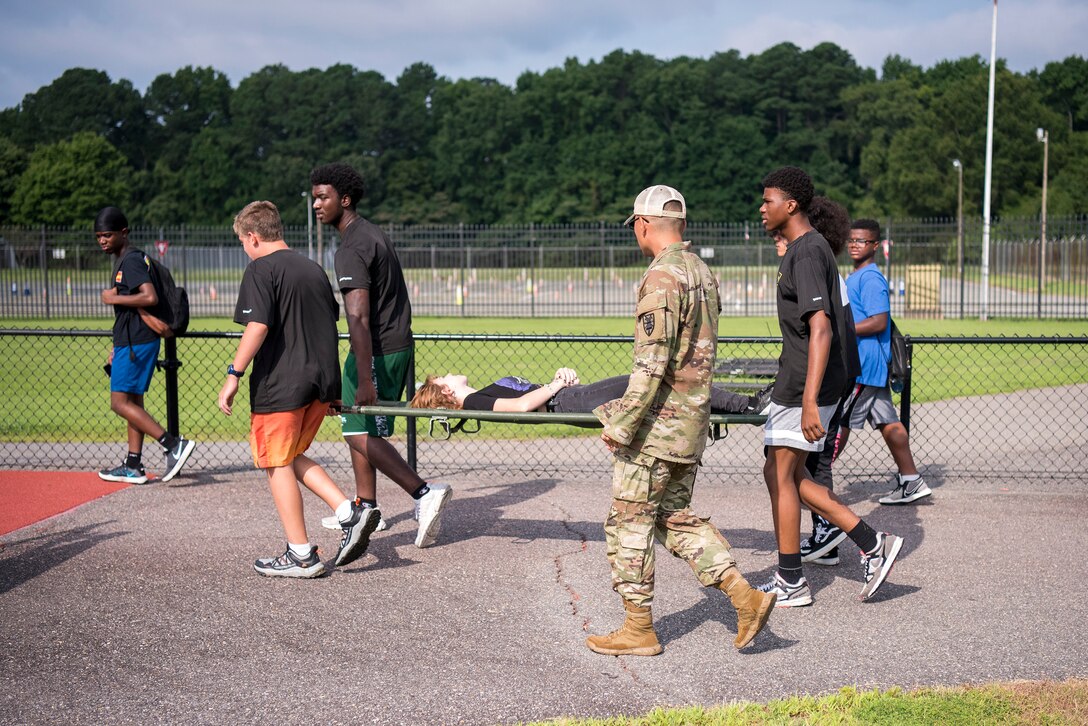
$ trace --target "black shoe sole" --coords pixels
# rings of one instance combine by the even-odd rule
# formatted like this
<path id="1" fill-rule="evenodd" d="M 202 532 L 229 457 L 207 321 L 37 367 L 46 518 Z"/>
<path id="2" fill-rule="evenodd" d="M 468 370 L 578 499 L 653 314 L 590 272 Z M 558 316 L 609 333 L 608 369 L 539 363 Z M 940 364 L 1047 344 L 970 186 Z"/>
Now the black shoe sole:
<path id="1" fill-rule="evenodd" d="M 381 519 L 381 512 L 376 509 L 369 509 L 370 515 L 356 542 L 348 542 L 338 554 L 334 564 L 339 567 L 348 565 L 364 555 L 369 545 L 370 537 L 376 529 Z"/>

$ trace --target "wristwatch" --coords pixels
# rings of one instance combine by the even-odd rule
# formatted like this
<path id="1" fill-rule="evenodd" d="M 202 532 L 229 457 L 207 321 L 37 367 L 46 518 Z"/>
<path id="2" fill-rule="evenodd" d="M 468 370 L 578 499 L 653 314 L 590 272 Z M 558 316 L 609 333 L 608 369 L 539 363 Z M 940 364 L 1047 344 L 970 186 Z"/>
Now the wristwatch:
<path id="1" fill-rule="evenodd" d="M 227 374 L 235 376 L 240 379 L 244 376 L 244 371 L 238 371 L 234 368 L 233 363 L 228 365 Z"/>

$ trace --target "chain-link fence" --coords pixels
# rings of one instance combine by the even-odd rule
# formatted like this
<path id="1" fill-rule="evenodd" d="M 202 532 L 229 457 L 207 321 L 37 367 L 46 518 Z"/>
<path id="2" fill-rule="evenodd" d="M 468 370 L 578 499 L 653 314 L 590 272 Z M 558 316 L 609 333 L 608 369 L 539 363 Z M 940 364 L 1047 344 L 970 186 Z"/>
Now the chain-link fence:
<path id="1" fill-rule="evenodd" d="M 646 267 L 629 231 L 618 224 L 574 225 L 436 226 L 387 227 L 403 264 L 415 314 L 458 316 L 600 316 L 629 314 L 631 292 Z M 1041 244 L 1038 219 L 1005 219 L 993 224 L 987 279 L 983 285 L 980 221 L 968 220 L 961 235 L 956 220 L 884 219 L 886 242 L 877 260 L 892 290 L 892 313 L 897 317 L 1036 317 L 1088 317 L 1088 216 L 1049 218 L 1045 244 Z M 110 317 L 113 310 L 100 303 L 100 292 L 108 283 L 111 258 L 98 249 L 89 230 L 44 228 L 0 228 L 0 317 Z M 239 282 L 248 260 L 229 227 L 180 227 L 174 228 L 134 228 L 131 242 L 171 268 L 178 283 L 188 289 L 194 316 L 231 316 Z M 720 279 L 725 316 L 774 316 L 777 257 L 759 225 L 692 222 L 687 233 L 694 246 Z M 331 270 L 338 237 L 334 232 L 315 239 L 313 230 L 297 226 L 284 232 L 289 244 Z"/>
<path id="2" fill-rule="evenodd" d="M 1017 478 L 1077 478 L 1088 469 L 1088 338 L 914 338 L 910 410 L 911 447 L 920 470 L 931 477 L 994 476 Z M 102 369 L 111 347 L 109 332 L 0 330 L 0 383 L 5 394 L 0 402 L 0 452 L 5 469 L 99 469 L 124 456 L 125 424 L 109 410 L 108 382 Z M 507 374 L 546 382 L 558 367 L 574 367 L 585 382 L 630 372 L 631 339 L 617 336 L 471 336 L 417 335 L 415 373 L 420 380 L 428 373 L 464 373 L 479 387 Z M 607 459 L 594 431 L 558 425 L 483 424 L 480 432 L 443 441 L 428 437 L 425 422 L 419 424 L 418 466 L 424 476 L 510 471 L 606 471 Z M 180 432 L 200 443 L 185 471 L 193 473 L 249 468 L 247 387 L 245 380 L 232 417 L 223 417 L 214 403 L 241 334 L 193 333 L 176 340 Z M 721 338 L 716 380 L 745 393 L 759 389 L 772 378 L 781 342 L 776 338 Z M 708 470 L 758 479 L 762 458 L 760 429 L 752 426 L 733 426 L 727 439 L 709 446 L 705 459 Z M 837 467 L 837 476 L 848 479 L 887 477 L 895 466 L 879 434 L 867 429 L 855 432 Z M 350 477 L 350 462 L 336 422 L 328 421 L 320 433 L 314 454 L 342 477 Z M 166 387 L 158 374 L 146 398 L 146 408 L 166 425 Z M 406 423 L 398 419 L 396 441 L 404 450 Z M 341 355 L 347 355 L 347 339 L 341 341 Z M 149 468 L 155 469 L 155 457 L 147 456 Z"/>

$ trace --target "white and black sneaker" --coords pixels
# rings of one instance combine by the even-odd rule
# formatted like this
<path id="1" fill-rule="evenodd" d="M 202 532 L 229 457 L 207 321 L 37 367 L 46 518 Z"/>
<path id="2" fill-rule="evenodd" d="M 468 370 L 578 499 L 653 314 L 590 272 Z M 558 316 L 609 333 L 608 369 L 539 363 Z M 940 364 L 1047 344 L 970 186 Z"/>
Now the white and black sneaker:
<path id="1" fill-rule="evenodd" d="M 763 592 L 776 594 L 775 608 L 808 606 L 813 603 L 811 591 L 806 579 L 802 576 L 799 582 L 793 584 L 787 583 L 777 571 L 771 581 L 757 587 L 757 589 Z"/>
<path id="2" fill-rule="evenodd" d="M 859 600 L 867 600 L 872 597 L 884 582 L 891 571 L 903 544 L 903 538 L 880 531 L 877 535 L 877 547 L 870 553 L 862 553 L 861 561 L 864 571 L 865 584 L 860 596 Z"/>
<path id="3" fill-rule="evenodd" d="M 326 570 L 317 553 L 317 547 L 312 545 L 309 554 L 305 557 L 299 557 L 291 551 L 290 546 L 280 557 L 257 559 L 254 564 L 254 570 L 263 576 L 276 577 L 302 578 L 307 579 L 318 577 L 325 574 Z"/>
<path id="4" fill-rule="evenodd" d="M 802 562 L 806 563 L 810 562 L 822 565 L 834 565 L 838 564 L 837 546 L 846 539 L 847 535 L 844 531 L 823 518 L 816 515 L 815 520 L 815 528 L 813 534 L 801 542 L 800 550 Z"/>
<path id="5" fill-rule="evenodd" d="M 371 535 L 375 530 L 381 518 L 381 513 L 377 508 L 360 506 L 357 502 L 352 502 L 352 515 L 346 522 L 341 523 L 342 534 L 339 550 L 335 560 L 336 566 L 344 566 L 356 560 L 364 554 L 368 548 Z"/>
<path id="6" fill-rule="evenodd" d="M 881 505 L 894 505 L 910 503 L 931 495 L 932 491 L 921 476 L 909 481 L 904 481 L 902 475 L 897 474 L 895 478 L 896 486 L 892 492 L 878 500 Z"/>
<path id="7" fill-rule="evenodd" d="M 321 519 L 321 525 L 323 528 L 335 531 L 339 531 L 343 528 L 336 515 L 330 515 Z M 379 514 L 379 521 L 374 531 L 376 532 L 385 531 L 388 527 L 388 522 Z"/>
<path id="8" fill-rule="evenodd" d="M 447 484 L 428 484 L 429 491 L 415 502 L 415 518 L 418 522 L 418 529 L 414 544 L 421 549 L 434 544 L 440 532 L 442 512 L 452 495 L 452 489 Z"/>
<path id="9" fill-rule="evenodd" d="M 162 477 L 163 482 L 170 481 L 174 476 L 178 474 L 195 448 L 195 442 L 180 437 L 174 448 L 166 451 L 166 469 Z"/>

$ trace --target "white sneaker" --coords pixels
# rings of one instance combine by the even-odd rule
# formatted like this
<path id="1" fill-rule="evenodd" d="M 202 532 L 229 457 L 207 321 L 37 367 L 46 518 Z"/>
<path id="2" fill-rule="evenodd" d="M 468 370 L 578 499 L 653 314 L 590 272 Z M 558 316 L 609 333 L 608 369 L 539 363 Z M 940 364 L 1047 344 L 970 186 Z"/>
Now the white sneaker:
<path id="1" fill-rule="evenodd" d="M 911 503 L 925 497 L 929 496 L 933 493 L 921 476 L 911 481 L 904 481 L 901 474 L 895 476 L 896 487 L 893 491 L 878 500 L 881 505 L 894 505 Z"/>
<path id="2" fill-rule="evenodd" d="M 321 519 L 321 526 L 324 528 L 335 531 L 341 531 L 342 527 L 338 519 L 334 514 Z M 385 531 L 388 527 L 387 521 L 380 517 L 379 522 L 374 531 Z"/>
<path id="3" fill-rule="evenodd" d="M 798 607 L 811 605 L 813 601 L 810 588 L 807 581 L 803 576 L 798 583 L 789 584 L 776 572 L 773 578 L 768 582 L 757 587 L 759 591 L 776 594 L 777 598 L 775 604 L 775 608 Z"/>
<path id="4" fill-rule="evenodd" d="M 415 502 L 415 517 L 419 523 L 419 527 L 415 540 L 415 545 L 421 549 L 433 545 L 437 539 L 441 525 L 441 513 L 452 495 L 452 490 L 448 485 L 440 484 L 428 484 L 429 492 Z"/>

